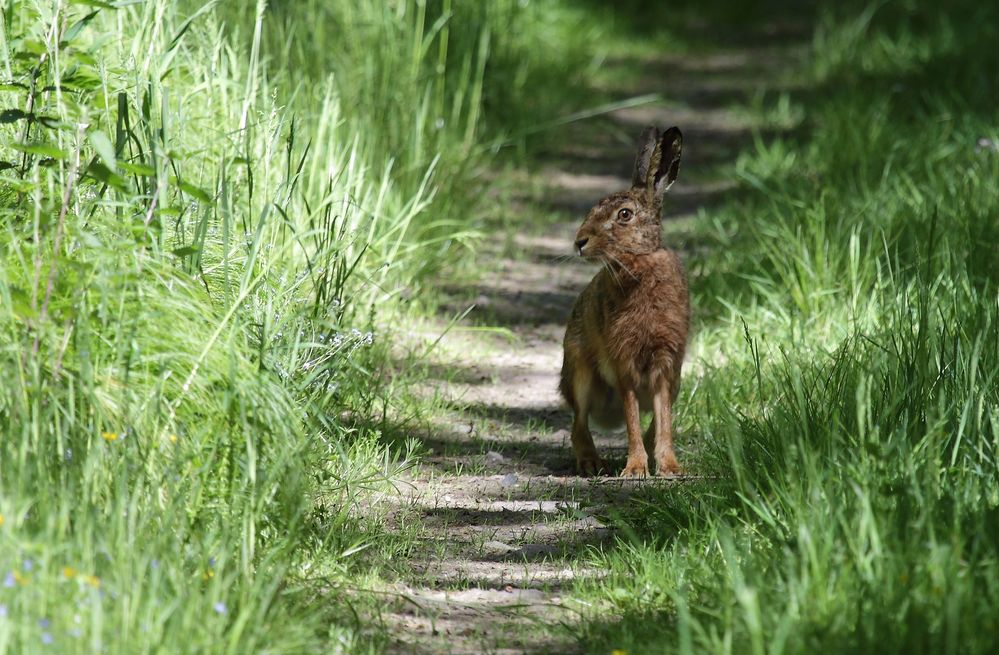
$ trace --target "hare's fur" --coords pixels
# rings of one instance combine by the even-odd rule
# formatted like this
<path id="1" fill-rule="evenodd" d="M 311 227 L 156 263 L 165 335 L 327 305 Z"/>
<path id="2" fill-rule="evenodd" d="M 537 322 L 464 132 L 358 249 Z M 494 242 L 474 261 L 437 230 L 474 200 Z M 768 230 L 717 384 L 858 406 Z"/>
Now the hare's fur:
<path id="1" fill-rule="evenodd" d="M 679 256 L 660 245 L 660 217 L 663 194 L 677 177 L 682 139 L 677 127 L 660 134 L 654 127 L 646 129 L 631 189 L 607 196 L 591 210 L 576 235 L 576 246 L 581 256 L 599 261 L 604 265 L 576 300 L 566 329 L 560 391 L 574 411 L 572 442 L 580 472 L 592 475 L 603 469 L 589 430 L 589 419 L 606 428 L 625 423 L 628 437 L 628 457 L 622 476 L 644 476 L 649 474 L 649 447 L 661 476 L 681 472 L 672 444 L 672 406 L 677 396 L 688 333 L 690 312 L 687 284 Z M 654 416 L 643 441 L 639 413 L 651 410 Z"/>

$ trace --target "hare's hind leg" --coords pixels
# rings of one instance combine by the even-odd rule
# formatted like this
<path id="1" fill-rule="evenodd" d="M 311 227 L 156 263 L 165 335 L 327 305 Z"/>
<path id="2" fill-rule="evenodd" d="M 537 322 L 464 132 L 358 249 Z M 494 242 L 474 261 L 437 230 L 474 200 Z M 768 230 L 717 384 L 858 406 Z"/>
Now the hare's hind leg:
<path id="1" fill-rule="evenodd" d="M 603 463 L 596 450 L 589 427 L 589 414 L 592 407 L 594 388 L 594 372 L 582 362 L 576 362 L 576 366 L 572 367 L 571 377 L 572 393 L 571 402 L 574 414 L 571 439 L 579 472 L 583 475 L 597 475 L 603 468 Z"/>

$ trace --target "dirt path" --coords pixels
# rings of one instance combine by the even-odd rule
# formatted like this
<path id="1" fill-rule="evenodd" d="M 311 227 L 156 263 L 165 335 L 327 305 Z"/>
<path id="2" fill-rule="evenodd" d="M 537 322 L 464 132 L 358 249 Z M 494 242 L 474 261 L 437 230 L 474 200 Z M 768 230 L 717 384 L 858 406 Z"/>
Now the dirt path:
<path id="1" fill-rule="evenodd" d="M 680 220 L 717 201 L 733 184 L 718 174 L 750 139 L 751 124 L 739 108 L 764 81 L 771 83 L 799 49 L 756 44 L 740 44 L 705 55 L 608 62 L 631 74 L 629 87 L 610 90 L 621 97 L 661 91 L 670 100 L 626 110 L 570 128 L 565 147 L 549 154 L 537 176 L 546 183 L 543 201 L 524 204 L 525 216 L 546 216 L 543 227 L 514 237 L 514 256 L 487 252 L 482 279 L 449 287 L 450 301 L 441 316 L 452 315 L 474 303 L 476 309 L 443 339 L 435 354 L 441 377 L 433 389 L 444 396 L 451 411 L 424 444 L 433 454 L 392 500 L 420 522 L 422 538 L 408 575 L 397 584 L 398 600 L 388 603 L 383 611 L 401 653 L 582 653 L 570 629 L 584 609 L 568 595 L 569 586 L 581 577 L 602 575 L 586 566 L 587 546 L 613 547 L 613 536 L 600 517 L 642 484 L 670 484 L 659 480 L 640 483 L 613 478 L 592 480 L 575 477 L 569 435 L 571 413 L 562 406 L 556 389 L 561 360 L 561 340 L 570 305 L 596 269 L 564 256 L 570 253 L 572 237 L 585 211 L 602 195 L 628 186 L 635 140 L 645 124 L 678 125 L 685 131 L 684 158 L 680 178 L 667 199 L 664 220 Z M 595 434 L 598 448 L 614 467 L 622 466 L 626 451 L 622 434 Z M 485 324 L 507 329 L 504 334 L 474 329 Z M 680 457 L 689 444 L 679 435 Z"/>

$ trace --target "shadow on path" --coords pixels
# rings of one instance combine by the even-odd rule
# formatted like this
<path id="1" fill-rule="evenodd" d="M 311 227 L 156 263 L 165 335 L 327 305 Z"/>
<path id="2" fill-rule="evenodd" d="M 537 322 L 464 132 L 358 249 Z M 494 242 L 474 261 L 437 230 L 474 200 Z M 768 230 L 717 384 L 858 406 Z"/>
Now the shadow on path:
<path id="1" fill-rule="evenodd" d="M 744 24 L 728 23 L 716 32 L 711 25 L 712 12 L 724 13 L 717 2 L 707 1 L 703 13 L 681 8 L 686 41 L 712 44 L 701 51 L 638 54 L 608 59 L 594 81 L 593 96 L 610 100 L 658 92 L 664 100 L 565 126 L 556 140 L 557 148 L 539 153 L 533 174 L 545 183 L 544 197 L 539 203 L 524 195 L 524 233 L 516 233 L 514 255 L 486 250 L 481 257 L 486 273 L 476 280 L 445 280 L 440 315 L 452 316 L 474 306 L 459 327 L 443 337 L 429 372 L 434 393 L 446 398 L 444 413 L 419 439 L 428 453 L 421 471 L 408 480 L 397 496 L 386 500 L 419 517 L 423 535 L 399 580 L 410 604 L 386 608 L 385 620 L 400 628 L 399 652 L 574 652 L 569 630 L 547 642 L 529 629 L 535 622 L 572 624 L 575 614 L 561 595 L 578 577 L 603 575 L 585 565 L 587 548 L 613 548 L 614 536 L 601 518 L 648 485 L 683 484 L 682 480 L 631 481 L 575 478 L 569 431 L 571 416 L 557 394 L 563 327 L 575 298 L 596 270 L 567 258 L 573 234 L 585 211 L 603 195 L 628 186 L 637 135 L 646 124 L 680 125 L 685 135 L 683 169 L 666 205 L 666 220 L 690 215 L 728 199 L 734 184 L 724 176 L 740 151 L 753 141 L 754 126 L 745 109 L 763 86 L 771 88 L 800 53 L 812 11 L 773 13 L 787 3 L 762 3 L 770 13 L 750 13 Z M 624 462 L 625 438 L 614 433 L 595 435 L 602 454 L 616 466 Z M 625 28 L 655 42 L 643 16 L 652 3 L 626 0 L 637 18 Z M 510 331 L 506 336 L 461 328 L 492 325 Z M 525 631 L 526 638 L 508 638 L 514 631 Z"/>

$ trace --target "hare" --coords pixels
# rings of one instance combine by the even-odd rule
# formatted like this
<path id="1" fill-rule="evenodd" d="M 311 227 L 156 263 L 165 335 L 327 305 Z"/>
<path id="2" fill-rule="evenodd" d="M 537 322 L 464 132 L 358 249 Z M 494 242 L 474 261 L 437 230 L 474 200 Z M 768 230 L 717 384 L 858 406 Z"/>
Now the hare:
<path id="1" fill-rule="evenodd" d="M 604 427 L 626 424 L 629 456 L 621 476 L 640 477 L 649 475 L 648 447 L 652 452 L 660 476 L 681 473 L 672 444 L 672 406 L 677 396 L 689 325 L 690 310 L 687 283 L 679 256 L 661 245 L 660 218 L 663 196 L 677 177 L 681 153 L 682 134 L 676 126 L 662 133 L 650 126 L 644 131 L 630 189 L 606 196 L 592 208 L 576 234 L 575 248 L 580 256 L 604 264 L 574 303 L 564 338 L 564 356 L 559 391 L 573 410 L 572 442 L 579 470 L 583 475 L 597 474 L 603 467 L 589 430 L 589 419 Z M 653 411 L 653 418 L 643 441 L 639 410 Z"/>

